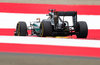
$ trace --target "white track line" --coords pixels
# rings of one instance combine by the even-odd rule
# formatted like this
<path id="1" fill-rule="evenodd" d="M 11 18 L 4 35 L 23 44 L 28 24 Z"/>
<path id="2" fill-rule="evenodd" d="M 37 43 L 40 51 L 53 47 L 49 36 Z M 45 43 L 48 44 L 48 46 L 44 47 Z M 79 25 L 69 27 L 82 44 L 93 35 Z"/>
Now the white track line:
<path id="1" fill-rule="evenodd" d="M 98 40 L 88 40 L 74 39 L 62 39 L 52 38 L 48 38 L 34 37 L 23 37 L 19 36 L 21 37 L 17 36 L 0 36 L 0 43 L 13 43 L 17 44 L 15 43 L 20 44 L 32 44 L 45 45 L 50 45 L 63 46 L 69 46 L 82 47 L 89 47 L 100 48 L 100 41 Z"/>
<path id="2" fill-rule="evenodd" d="M 47 18 L 46 14 L 28 14 L 14 13 L 0 13 L 0 28 L 15 28 L 18 21 L 25 21 L 29 26 L 30 22 L 35 21 L 36 21 L 36 18 L 40 18 L 42 19 L 40 20 L 45 19 Z M 88 25 L 89 30 L 90 29 L 100 29 L 100 15 L 78 15 L 78 21 L 86 21 Z M 72 23 L 72 19 L 69 17 L 70 18 L 66 18 L 66 20 Z"/>

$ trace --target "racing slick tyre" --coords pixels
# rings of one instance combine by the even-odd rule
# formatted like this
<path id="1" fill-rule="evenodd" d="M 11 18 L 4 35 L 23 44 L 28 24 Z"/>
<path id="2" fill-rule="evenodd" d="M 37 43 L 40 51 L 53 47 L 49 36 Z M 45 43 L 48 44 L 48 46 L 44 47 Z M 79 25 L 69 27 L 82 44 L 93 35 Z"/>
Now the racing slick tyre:
<path id="1" fill-rule="evenodd" d="M 77 33 L 76 34 L 77 38 L 87 38 L 88 32 L 88 27 L 86 22 L 82 21 L 78 22 L 77 21 L 76 30 Z"/>
<path id="2" fill-rule="evenodd" d="M 16 31 L 15 35 L 18 36 L 27 36 L 28 35 L 27 30 L 27 26 L 25 22 L 21 21 L 19 22 L 18 22 L 16 27 Z"/>
<path id="3" fill-rule="evenodd" d="M 52 26 L 50 22 L 48 21 L 42 21 L 40 25 L 40 37 L 51 36 L 52 34 Z"/>

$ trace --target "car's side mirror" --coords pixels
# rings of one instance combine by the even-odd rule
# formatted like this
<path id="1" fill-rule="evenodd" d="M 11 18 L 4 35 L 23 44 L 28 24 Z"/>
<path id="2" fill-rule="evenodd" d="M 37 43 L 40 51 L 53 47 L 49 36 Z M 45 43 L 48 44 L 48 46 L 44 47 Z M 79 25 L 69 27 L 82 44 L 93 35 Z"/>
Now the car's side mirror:
<path id="1" fill-rule="evenodd" d="M 46 16 L 49 16 L 49 14 L 46 14 Z"/>
<path id="2" fill-rule="evenodd" d="M 57 9 L 49 9 L 49 11 L 53 12 Z"/>

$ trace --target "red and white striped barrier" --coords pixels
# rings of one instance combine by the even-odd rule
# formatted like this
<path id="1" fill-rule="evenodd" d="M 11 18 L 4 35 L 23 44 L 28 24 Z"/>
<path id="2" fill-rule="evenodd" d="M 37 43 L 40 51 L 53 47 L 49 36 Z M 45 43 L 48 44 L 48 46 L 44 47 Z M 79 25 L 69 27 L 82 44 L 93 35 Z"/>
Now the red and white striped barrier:
<path id="1" fill-rule="evenodd" d="M 25 53 L 38 54 L 42 54 L 57 55 L 72 56 L 76 56 L 91 57 L 95 57 L 100 58 L 100 51 L 99 53 L 100 49 L 100 41 L 98 40 L 85 40 L 79 39 L 81 40 L 77 39 L 64 39 L 58 38 L 60 39 L 54 38 L 49 38 L 33 37 L 26 37 L 10 36 L 0 36 L 0 52 L 6 52 L 21 53 Z"/>

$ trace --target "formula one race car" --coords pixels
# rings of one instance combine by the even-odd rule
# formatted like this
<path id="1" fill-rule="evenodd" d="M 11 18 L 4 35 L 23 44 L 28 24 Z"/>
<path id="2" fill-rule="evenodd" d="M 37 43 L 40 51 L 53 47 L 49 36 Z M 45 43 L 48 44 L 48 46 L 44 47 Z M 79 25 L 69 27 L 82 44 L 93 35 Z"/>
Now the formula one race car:
<path id="1" fill-rule="evenodd" d="M 22 21 L 18 22 L 16 28 L 15 35 L 18 36 L 27 36 L 28 34 L 27 30 L 31 30 L 32 31 L 31 35 L 34 35 L 35 34 L 40 37 L 53 36 L 67 36 L 76 35 L 78 39 L 79 38 L 87 38 L 88 32 L 88 27 L 86 22 L 82 21 L 77 22 L 77 12 L 75 11 L 56 11 L 55 9 L 51 9 L 49 10 L 50 12 L 47 16 L 49 17 L 47 19 L 43 19 L 41 22 L 39 18 L 38 21 L 34 21 L 32 24 L 31 23 L 29 27 L 27 27 L 26 23 Z M 73 21 L 73 25 L 71 26 L 69 26 L 69 22 L 65 21 L 65 16 L 72 16 Z M 31 29 L 28 28 L 31 27 Z"/>

